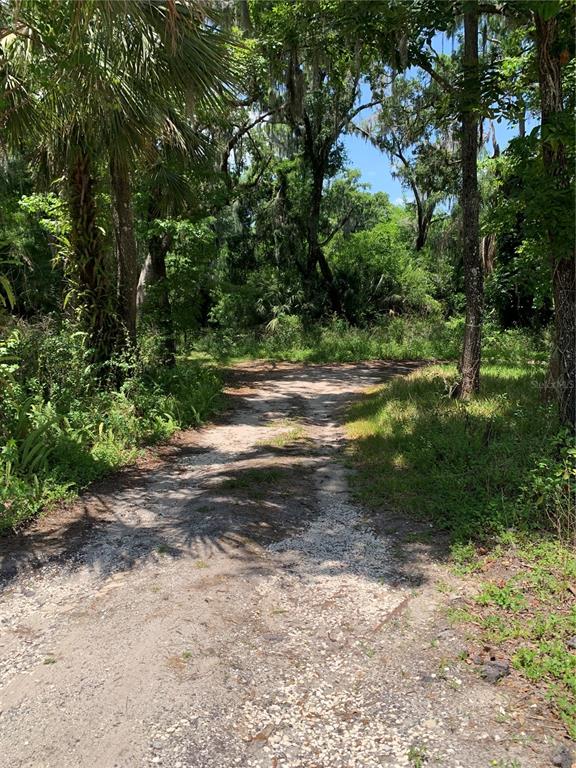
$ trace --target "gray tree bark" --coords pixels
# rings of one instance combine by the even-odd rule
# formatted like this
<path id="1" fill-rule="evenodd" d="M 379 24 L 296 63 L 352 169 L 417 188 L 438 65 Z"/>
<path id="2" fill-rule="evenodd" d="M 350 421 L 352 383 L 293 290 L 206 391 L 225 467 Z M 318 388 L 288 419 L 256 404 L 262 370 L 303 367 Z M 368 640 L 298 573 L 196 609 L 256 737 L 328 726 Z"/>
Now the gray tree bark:
<path id="1" fill-rule="evenodd" d="M 573 246 L 570 239 L 557 232 L 552 215 L 547 233 L 552 274 L 555 315 L 555 349 L 553 354 L 555 378 L 551 383 L 555 390 L 558 401 L 560 418 L 563 423 L 576 428 L 576 260 Z M 546 140 L 546 128 L 563 110 L 560 52 L 558 48 L 558 17 L 544 19 L 536 12 L 535 19 L 540 98 L 541 102 L 544 168 L 555 190 L 569 193 L 570 185 L 565 148 L 561 141 L 552 144 Z"/>
<path id="2" fill-rule="evenodd" d="M 479 198 L 477 172 L 478 137 L 479 125 L 478 115 L 480 96 L 478 51 L 478 8 L 476 2 L 469 2 L 464 13 L 464 39 L 462 113 L 462 179 L 461 202 L 463 225 L 463 256 L 466 303 L 466 314 L 463 346 L 460 361 L 460 379 L 456 394 L 462 399 L 467 399 L 480 388 L 481 338 L 484 305 L 483 272 L 479 246 Z"/>
<path id="3" fill-rule="evenodd" d="M 136 321 L 137 313 L 137 289 L 139 273 L 137 247 L 134 229 L 130 173 L 127 165 L 111 155 L 110 162 L 110 176 L 114 210 L 115 233 L 118 258 L 118 285 L 119 313 L 130 343 L 135 347 L 137 339 Z"/>

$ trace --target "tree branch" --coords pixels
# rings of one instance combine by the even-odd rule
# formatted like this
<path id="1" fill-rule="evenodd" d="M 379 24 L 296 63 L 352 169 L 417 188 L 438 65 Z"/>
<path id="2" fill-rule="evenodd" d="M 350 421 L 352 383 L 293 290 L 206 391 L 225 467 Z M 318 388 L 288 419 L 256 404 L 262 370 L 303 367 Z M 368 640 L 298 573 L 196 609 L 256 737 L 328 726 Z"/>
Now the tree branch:
<path id="1" fill-rule="evenodd" d="M 333 238 L 342 228 L 350 218 L 353 212 L 354 212 L 354 208 L 351 208 L 343 217 L 337 225 L 326 238 L 319 243 L 320 247 L 322 248 L 330 242 Z"/>
<path id="2" fill-rule="evenodd" d="M 264 121 L 268 117 L 278 112 L 281 107 L 277 107 L 262 114 L 256 119 L 240 128 L 230 139 L 223 153 L 220 165 L 220 170 L 227 175 L 228 172 L 228 163 L 230 155 L 240 139 L 256 126 Z"/>
<path id="3" fill-rule="evenodd" d="M 351 112 L 347 113 L 346 122 L 351 122 L 360 112 L 364 110 L 381 104 L 382 99 L 377 99 L 359 106 Z"/>
<path id="4" fill-rule="evenodd" d="M 456 94 L 456 88 L 444 77 L 435 70 L 424 56 L 419 55 L 416 59 L 416 62 L 419 67 L 429 74 L 431 78 L 437 82 L 445 91 L 452 94 Z"/>

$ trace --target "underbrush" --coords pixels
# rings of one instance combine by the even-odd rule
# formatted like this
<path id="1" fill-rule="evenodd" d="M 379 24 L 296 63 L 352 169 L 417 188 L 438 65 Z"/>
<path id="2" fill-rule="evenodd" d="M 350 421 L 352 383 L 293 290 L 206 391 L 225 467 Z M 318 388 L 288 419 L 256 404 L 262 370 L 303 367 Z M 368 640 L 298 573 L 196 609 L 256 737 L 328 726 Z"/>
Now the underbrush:
<path id="1" fill-rule="evenodd" d="M 509 532 L 499 537 L 497 544 L 487 553 L 480 554 L 476 548 L 459 548 L 454 552 L 457 568 L 481 581 L 479 592 L 464 608 L 453 612 L 452 619 L 469 625 L 476 642 L 490 648 L 497 647 L 500 655 L 510 659 L 513 668 L 530 681 L 543 704 L 551 708 L 561 718 L 572 740 L 576 738 L 576 555 L 574 549 L 551 537 Z"/>
<path id="2" fill-rule="evenodd" d="M 55 332 L 50 329 L 23 326 L 13 332 L 0 348 L 0 382 L 3 390 L 0 405 L 0 532 L 5 532 L 18 526 L 55 501 L 70 497 L 90 482 L 135 459 L 141 446 L 165 440 L 178 429 L 199 424 L 214 410 L 221 388 L 220 381 L 214 370 L 188 361 L 171 370 L 126 360 L 115 361 L 123 379 L 121 387 L 97 387 L 82 334 L 66 329 Z"/>
<path id="3" fill-rule="evenodd" d="M 436 316 L 389 316 L 371 327 L 355 327 L 340 319 L 322 324 L 305 325 L 299 317 L 283 314 L 261 329 L 246 331 L 208 331 L 194 346 L 195 351 L 207 353 L 218 360 L 229 360 L 235 358 L 253 358 L 318 363 L 354 362 L 379 359 L 398 360 L 456 360 L 459 354 L 463 331 L 463 321 L 460 317 L 446 320 Z M 484 332 L 484 360 L 517 363 L 532 361 L 544 361 L 550 356 L 545 338 L 517 329 L 503 331 L 487 322 Z"/>
<path id="4" fill-rule="evenodd" d="M 358 468 L 358 491 L 370 504 L 388 499 L 397 508 L 411 514 L 416 513 L 450 531 L 456 541 L 487 537 L 511 528 L 538 529 L 551 525 L 562 534 L 572 535 L 570 510 L 574 489 L 574 445 L 567 435 L 559 433 L 555 404 L 542 401 L 543 369 L 537 366 L 484 365 L 482 375 L 482 392 L 468 403 L 449 398 L 448 390 L 457 373 L 453 366 L 432 366 L 423 368 L 404 378 L 394 379 L 351 408 L 348 430 L 353 442 L 353 456 Z"/>
<path id="5" fill-rule="evenodd" d="M 488 365 L 483 367 L 481 394 L 466 404 L 452 399 L 446 393 L 457 372 L 453 366 L 430 366 L 384 384 L 351 408 L 348 431 L 351 441 L 351 459 L 356 468 L 355 491 L 366 504 L 376 509 L 387 503 L 410 517 L 427 521 L 450 533 L 453 561 L 462 575 L 470 575 L 479 586 L 478 596 L 463 610 L 456 611 L 454 617 L 470 624 L 473 643 L 493 648 L 510 659 L 513 667 L 534 685 L 534 690 L 560 716 L 573 739 L 576 735 L 576 440 L 559 427 L 554 404 L 542 401 L 543 367 Z"/>

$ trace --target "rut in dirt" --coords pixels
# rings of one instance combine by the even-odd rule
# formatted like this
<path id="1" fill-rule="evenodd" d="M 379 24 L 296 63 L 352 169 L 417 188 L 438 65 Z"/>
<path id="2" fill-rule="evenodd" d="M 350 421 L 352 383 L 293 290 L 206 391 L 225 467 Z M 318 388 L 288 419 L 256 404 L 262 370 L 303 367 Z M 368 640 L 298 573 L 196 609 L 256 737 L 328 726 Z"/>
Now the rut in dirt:
<path id="1" fill-rule="evenodd" d="M 386 510 L 375 516 L 351 500 L 341 450 L 345 441 L 341 424 L 346 406 L 366 388 L 415 366 L 379 364 L 340 366 L 248 366 L 232 371 L 228 393 L 234 405 L 221 423 L 179 436 L 164 462 L 134 468 L 82 498 L 64 517 L 38 522 L 10 552 L 5 545 L 0 623 L 0 766 L 117 767 L 160 765 L 175 768 L 224 768 L 231 766 L 338 768 L 414 765 L 415 758 L 453 768 L 484 768 L 501 759 L 520 760 L 525 768 L 541 766 L 542 733 L 517 739 L 515 726 L 500 715 L 516 705 L 506 694 L 474 679 L 463 682 L 456 662 L 464 643 L 447 623 L 435 581 L 448 575 L 429 547 L 400 547 L 394 531 L 411 525 Z"/>

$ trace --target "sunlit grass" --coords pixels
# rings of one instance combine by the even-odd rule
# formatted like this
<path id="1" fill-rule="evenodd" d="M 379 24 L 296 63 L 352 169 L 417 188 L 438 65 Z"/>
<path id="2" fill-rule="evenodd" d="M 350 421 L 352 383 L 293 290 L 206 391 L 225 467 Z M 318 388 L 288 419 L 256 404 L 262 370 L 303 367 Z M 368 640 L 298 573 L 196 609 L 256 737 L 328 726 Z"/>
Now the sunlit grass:
<path id="1" fill-rule="evenodd" d="M 342 320 L 305 326 L 298 317 L 286 316 L 273 333 L 265 328 L 238 331 L 216 330 L 207 333 L 195 342 L 193 355 L 211 355 L 214 359 L 228 363 L 256 359 L 281 360 L 299 363 L 321 363 L 354 362 L 369 360 L 454 360 L 458 357 L 462 336 L 462 318 L 444 319 L 440 317 L 402 316 L 385 318 L 371 327 L 354 327 Z M 513 364 L 546 360 L 549 354 L 548 344 L 545 336 L 535 336 L 519 329 L 501 330 L 487 326 L 484 333 L 483 356 L 486 361 L 506 361 Z"/>
<path id="2" fill-rule="evenodd" d="M 440 527 L 450 530 L 454 537 L 461 540 L 480 534 L 487 535 L 518 524 L 531 524 L 516 502 L 519 490 L 537 458 L 546 450 L 547 444 L 558 427 L 553 406 L 541 402 L 540 390 L 544 370 L 536 366 L 484 366 L 481 394 L 468 403 L 456 401 L 448 396 L 449 383 L 456 377 L 455 367 L 443 365 L 426 367 L 407 376 L 390 381 L 351 408 L 347 428 L 351 441 L 351 457 L 358 469 L 356 491 L 364 501 L 373 505 L 387 501 L 408 514 L 431 519 Z"/>
<path id="3" fill-rule="evenodd" d="M 470 626 L 470 642 L 481 651 L 483 644 L 496 648 L 534 687 L 543 702 L 557 714 L 573 739 L 576 735 L 576 656 L 572 647 L 576 637 L 576 552 L 546 530 L 547 517 L 522 489 L 530 485 L 532 473 L 543 457 L 554 459 L 554 439 L 559 426 L 554 405 L 541 401 L 542 368 L 537 366 L 484 365 L 481 393 L 467 404 L 450 399 L 447 388 L 457 373 L 453 366 L 429 366 L 388 382 L 350 408 L 347 429 L 351 441 L 350 458 L 357 470 L 353 481 L 356 494 L 371 508 L 391 507 L 411 518 L 433 522 L 434 529 L 448 531 L 452 539 L 452 565 L 459 575 L 472 580 L 478 594 L 466 605 L 450 612 L 451 620 Z"/>

